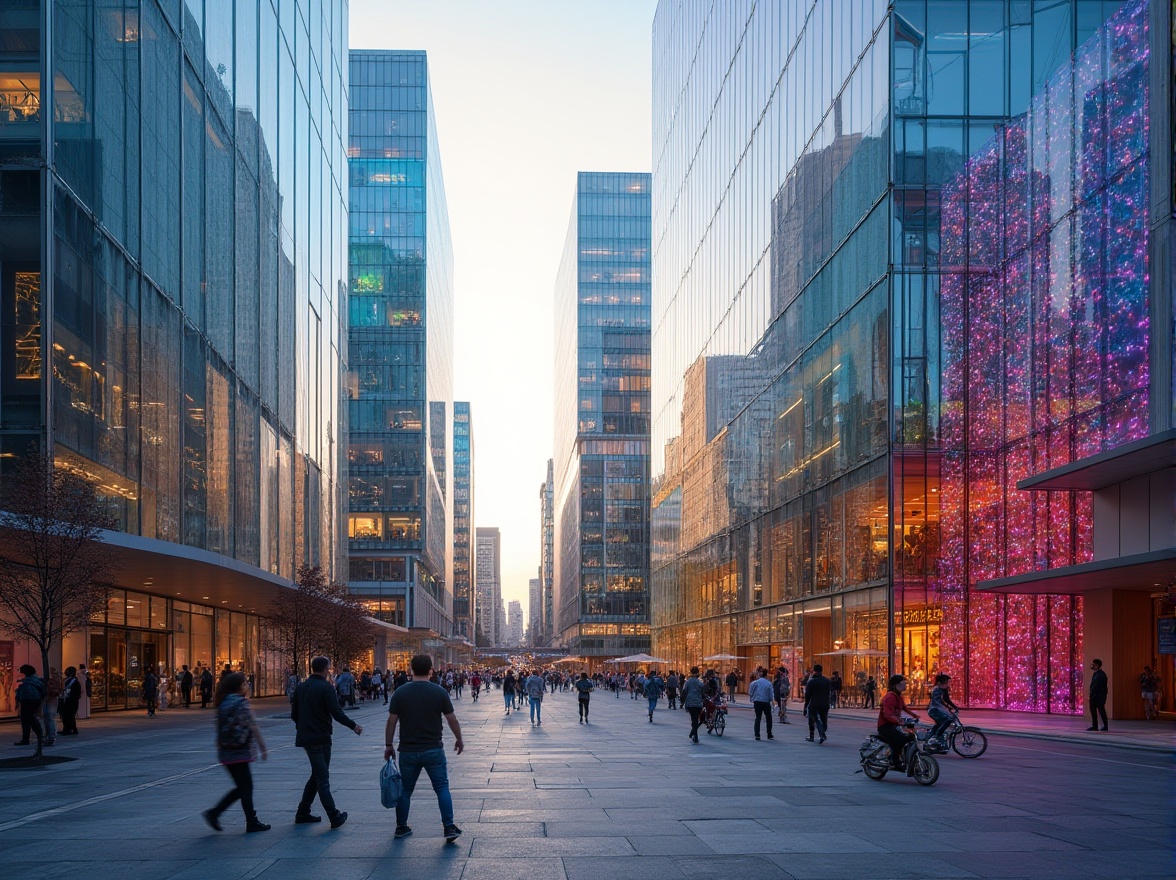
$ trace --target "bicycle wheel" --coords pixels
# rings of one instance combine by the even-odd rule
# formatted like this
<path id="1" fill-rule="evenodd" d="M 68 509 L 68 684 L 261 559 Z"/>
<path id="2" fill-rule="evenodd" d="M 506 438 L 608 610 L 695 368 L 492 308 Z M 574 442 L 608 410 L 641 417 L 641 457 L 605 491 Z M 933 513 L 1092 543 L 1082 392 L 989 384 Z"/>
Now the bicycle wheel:
<path id="1" fill-rule="evenodd" d="M 985 752 L 987 747 L 987 739 L 984 733 L 975 727 L 964 727 L 951 738 L 951 747 L 956 753 L 965 758 L 977 758 Z"/>
<path id="2" fill-rule="evenodd" d="M 716 716 L 714 725 L 716 736 L 722 737 L 725 730 L 725 716 L 720 714 Z"/>
<path id="3" fill-rule="evenodd" d="M 913 756 L 914 764 L 912 774 L 919 784 L 925 786 L 933 785 L 938 779 L 940 770 L 938 762 L 933 756 L 923 753 L 917 753 Z"/>

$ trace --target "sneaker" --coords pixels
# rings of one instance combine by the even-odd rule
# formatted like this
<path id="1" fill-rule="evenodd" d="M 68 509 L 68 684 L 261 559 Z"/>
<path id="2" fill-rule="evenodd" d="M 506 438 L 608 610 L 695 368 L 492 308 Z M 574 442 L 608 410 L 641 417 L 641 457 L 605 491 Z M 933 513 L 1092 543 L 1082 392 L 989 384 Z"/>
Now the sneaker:
<path id="1" fill-rule="evenodd" d="M 823 735 L 821 735 L 819 739 L 819 744 L 824 744 L 826 741 L 827 737 Z"/>
<path id="2" fill-rule="evenodd" d="M 757 735 L 753 738 L 757 741 L 761 741 L 761 737 Z"/>
<path id="3" fill-rule="evenodd" d="M 336 829 L 342 826 L 347 821 L 348 815 L 346 811 L 337 811 L 330 819 L 330 825 L 332 829 Z"/>
<path id="4" fill-rule="evenodd" d="M 810 735 L 805 738 L 805 740 L 809 742 L 813 742 L 814 741 L 814 737 Z"/>
<path id="5" fill-rule="evenodd" d="M 295 819 L 295 824 L 305 824 L 318 823 L 322 821 L 322 816 L 313 815 L 308 812 L 306 813 L 297 813 Z"/>
<path id="6" fill-rule="evenodd" d="M 1095 726 L 1091 726 L 1087 728 L 1087 731 L 1090 732 L 1096 731 L 1099 729 Z"/>
<path id="7" fill-rule="evenodd" d="M 773 740 L 774 738 L 775 737 L 771 734 L 768 734 L 767 737 L 768 740 Z"/>
<path id="8" fill-rule="evenodd" d="M 394 835 L 394 839 L 402 839 L 412 834 L 412 827 L 405 825 L 398 825 L 395 830 Z"/>
<path id="9" fill-rule="evenodd" d="M 219 832 L 223 830 L 218 820 L 219 816 L 214 810 L 210 809 L 202 812 L 202 816 L 207 824 L 215 831 Z"/>
<path id="10" fill-rule="evenodd" d="M 254 820 L 247 823 L 246 833 L 264 832 L 272 829 L 271 825 L 257 820 Z"/>
<path id="11" fill-rule="evenodd" d="M 453 843 L 459 838 L 462 833 L 461 829 L 454 824 L 449 824 L 444 827 L 444 836 L 447 843 Z"/>

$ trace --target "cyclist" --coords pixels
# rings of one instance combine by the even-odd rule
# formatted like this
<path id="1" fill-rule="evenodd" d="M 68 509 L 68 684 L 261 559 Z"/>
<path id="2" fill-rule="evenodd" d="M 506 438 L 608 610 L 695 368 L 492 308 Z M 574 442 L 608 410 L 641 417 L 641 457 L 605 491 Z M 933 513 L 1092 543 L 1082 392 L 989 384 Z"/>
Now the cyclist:
<path id="1" fill-rule="evenodd" d="M 902 753 L 908 741 L 914 738 L 914 733 L 905 715 L 917 720 L 918 716 L 911 712 L 903 698 L 903 694 L 908 684 L 906 677 L 900 674 L 890 675 L 888 683 L 888 690 L 882 699 L 877 724 L 879 737 L 891 747 L 890 763 L 893 769 L 903 770 Z"/>
<path id="2" fill-rule="evenodd" d="M 928 715 L 936 722 L 930 734 L 930 740 L 934 747 L 940 751 L 946 752 L 946 745 L 942 739 L 944 733 L 952 723 L 953 713 L 958 713 L 959 709 L 950 698 L 949 686 L 951 678 L 948 674 L 938 674 L 935 678 L 928 708 Z"/>

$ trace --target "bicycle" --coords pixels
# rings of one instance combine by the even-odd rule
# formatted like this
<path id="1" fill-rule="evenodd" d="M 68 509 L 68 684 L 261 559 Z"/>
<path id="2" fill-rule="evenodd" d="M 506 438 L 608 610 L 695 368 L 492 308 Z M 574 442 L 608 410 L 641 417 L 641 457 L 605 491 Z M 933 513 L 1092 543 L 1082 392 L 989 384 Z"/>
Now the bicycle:
<path id="1" fill-rule="evenodd" d="M 703 720 L 708 734 L 712 734 L 722 737 L 725 730 L 726 723 L 727 707 L 723 705 L 722 697 L 719 695 L 713 698 L 704 699 Z"/>
<path id="2" fill-rule="evenodd" d="M 930 735 L 933 724 L 917 724 L 916 728 L 918 741 L 927 743 L 926 748 L 945 755 L 949 749 L 966 758 L 977 758 L 986 752 L 988 742 L 986 736 L 979 728 L 962 725 L 957 712 L 953 713 L 951 722 L 941 735 L 940 740 L 941 745 L 931 744 Z"/>
<path id="3" fill-rule="evenodd" d="M 906 775 L 914 778 L 919 785 L 928 786 L 933 785 L 939 777 L 940 770 L 938 762 L 933 755 L 920 746 L 920 741 L 913 736 L 904 746 L 900 759 L 901 769 Z M 895 769 L 891 764 L 891 746 L 876 735 L 871 735 L 861 746 L 859 751 L 862 770 L 869 779 L 881 781 L 891 769 Z"/>

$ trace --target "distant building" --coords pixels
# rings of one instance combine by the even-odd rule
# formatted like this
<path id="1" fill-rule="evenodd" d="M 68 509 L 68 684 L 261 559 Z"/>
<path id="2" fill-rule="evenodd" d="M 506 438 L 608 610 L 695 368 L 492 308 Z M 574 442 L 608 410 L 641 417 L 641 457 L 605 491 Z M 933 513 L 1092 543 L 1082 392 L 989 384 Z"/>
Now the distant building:
<path id="1" fill-rule="evenodd" d="M 554 499 L 553 460 L 549 459 L 547 463 L 546 478 L 540 488 L 541 520 L 539 577 L 541 582 L 541 593 L 540 626 L 541 640 L 534 643 L 545 646 L 552 644 L 554 635 Z"/>
<path id="2" fill-rule="evenodd" d="M 501 537 L 499 528 L 479 526 L 476 530 L 475 563 L 475 603 L 477 646 L 493 646 L 499 644 L 504 629 L 500 627 L 501 589 Z"/>
<path id="3" fill-rule="evenodd" d="M 650 296 L 650 175 L 641 173 L 580 173 L 577 177 L 569 229 L 556 283 L 556 391 L 554 525 L 555 633 L 571 654 L 603 658 L 649 650 L 649 590 Z"/>
<path id="4" fill-rule="evenodd" d="M 471 643 L 475 642 L 477 595 L 474 572 L 476 565 L 473 542 L 474 504 L 474 445 L 470 402 L 455 402 L 453 425 L 453 465 L 454 483 L 453 512 L 454 516 L 453 539 L 453 635 L 463 637 Z"/>
<path id="5" fill-rule="evenodd" d="M 507 616 L 508 620 L 507 627 L 508 634 L 506 643 L 511 647 L 516 647 L 522 645 L 524 630 L 523 613 L 521 603 L 516 600 L 509 601 Z"/>
<path id="6" fill-rule="evenodd" d="M 541 586 L 542 582 L 540 578 L 529 579 L 528 604 L 527 641 L 530 646 L 539 646 L 543 645 L 542 636 L 542 591 Z"/>

